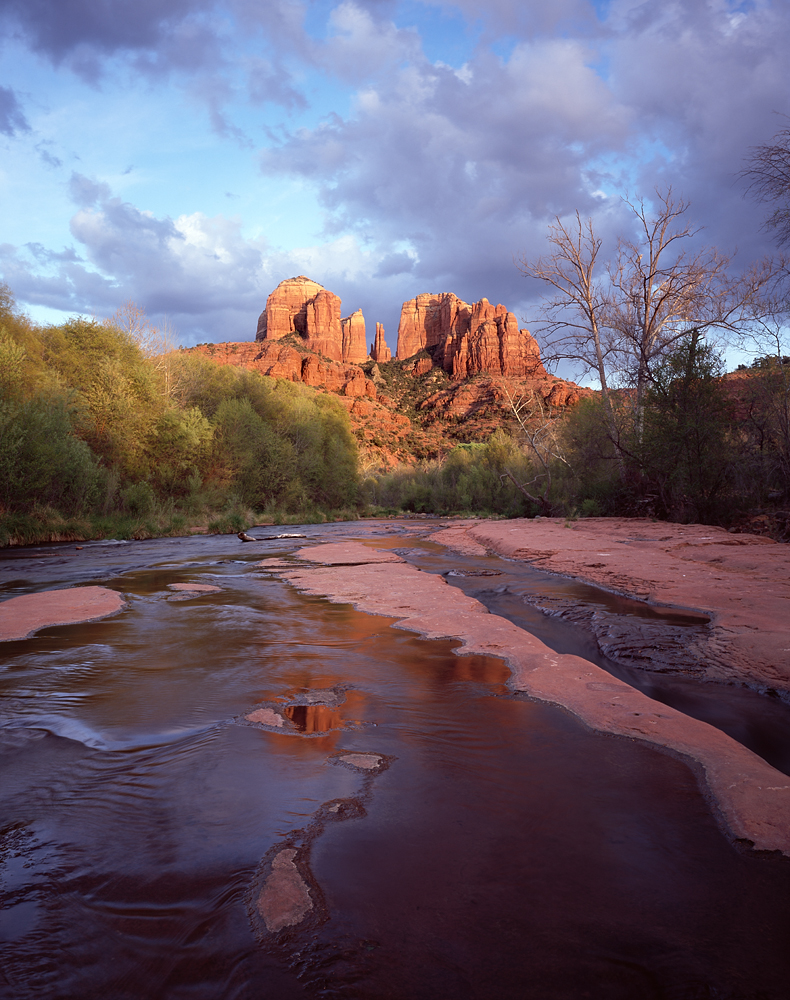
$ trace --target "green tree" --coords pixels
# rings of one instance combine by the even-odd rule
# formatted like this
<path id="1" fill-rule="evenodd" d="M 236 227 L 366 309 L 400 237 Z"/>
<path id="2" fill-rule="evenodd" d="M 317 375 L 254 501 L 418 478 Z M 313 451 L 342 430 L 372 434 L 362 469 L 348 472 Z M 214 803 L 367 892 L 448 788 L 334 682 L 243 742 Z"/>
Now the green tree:
<path id="1" fill-rule="evenodd" d="M 650 385 L 645 394 L 645 421 L 643 439 L 635 442 L 635 452 L 630 458 L 638 464 L 642 493 L 658 516 L 680 521 L 716 522 L 727 514 L 733 498 L 729 494 L 736 455 L 731 431 L 731 407 L 719 381 L 722 370 L 721 361 L 699 331 L 694 329 L 652 370 Z"/>

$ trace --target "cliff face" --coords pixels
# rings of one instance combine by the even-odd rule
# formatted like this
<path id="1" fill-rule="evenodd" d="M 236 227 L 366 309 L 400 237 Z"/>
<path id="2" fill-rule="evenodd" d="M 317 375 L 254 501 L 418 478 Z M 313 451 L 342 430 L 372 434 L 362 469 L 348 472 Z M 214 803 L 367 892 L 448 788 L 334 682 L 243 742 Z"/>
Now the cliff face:
<path id="1" fill-rule="evenodd" d="M 302 338 L 307 349 L 338 362 L 363 363 L 367 358 L 365 323 L 361 309 L 345 319 L 341 319 L 341 299 L 304 275 L 282 281 L 269 296 L 265 308 L 258 321 L 256 341 L 276 341 L 293 333 Z"/>
<path id="2" fill-rule="evenodd" d="M 376 329 L 375 340 L 371 347 L 370 355 L 373 361 L 378 362 L 389 362 L 392 358 L 391 352 L 386 342 L 384 328 L 381 323 L 376 323 Z"/>
<path id="3" fill-rule="evenodd" d="M 363 312 L 359 309 L 348 317 L 341 320 L 342 342 L 342 361 L 360 364 L 365 362 L 368 358 L 365 322 Z"/>
<path id="4" fill-rule="evenodd" d="M 434 363 L 454 379 L 463 379 L 476 374 L 488 374 L 519 378 L 545 379 L 547 374 L 541 363 L 538 345 L 528 331 L 519 329 L 516 317 L 502 305 L 492 306 L 485 297 L 471 306 L 452 293 L 429 294 L 419 295 L 403 304 L 398 333 L 397 359 L 405 359 L 424 349 L 430 354 Z"/>
<path id="5" fill-rule="evenodd" d="M 513 392 L 534 398 L 536 405 L 559 409 L 574 405 L 590 391 L 545 372 L 537 343 L 527 330 L 520 330 L 514 314 L 484 298 L 471 305 L 451 293 L 421 294 L 403 304 L 398 334 L 398 350 L 394 364 L 379 322 L 368 358 L 365 323 L 361 309 L 341 320 L 341 298 L 305 276 L 283 280 L 268 297 L 258 323 L 256 342 L 207 345 L 191 349 L 219 363 L 241 366 L 275 378 L 283 378 L 340 395 L 367 460 L 387 464 L 442 457 L 459 441 L 486 440 L 495 429 L 514 424 L 509 398 Z M 296 344 L 280 342 L 289 334 L 299 338 Z"/>

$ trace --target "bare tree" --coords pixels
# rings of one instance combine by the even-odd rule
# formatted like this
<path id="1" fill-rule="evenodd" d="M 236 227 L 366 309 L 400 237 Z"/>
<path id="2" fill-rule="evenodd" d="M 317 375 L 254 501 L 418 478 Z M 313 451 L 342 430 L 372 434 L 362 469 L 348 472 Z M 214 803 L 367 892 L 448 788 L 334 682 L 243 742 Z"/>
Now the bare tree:
<path id="1" fill-rule="evenodd" d="M 775 269 L 771 262 L 761 261 L 736 277 L 728 275 L 733 258 L 712 247 L 689 248 L 685 241 L 691 240 L 701 231 L 684 220 L 690 203 L 674 198 L 670 187 L 665 193 L 656 191 L 656 213 L 648 215 L 643 199 L 627 203 L 637 220 L 639 235 L 636 240 L 619 239 L 615 259 L 608 267 L 610 293 L 606 320 L 618 345 L 616 353 L 621 361 L 621 380 L 635 389 L 634 406 L 637 435 L 641 437 L 644 414 L 644 396 L 650 380 L 651 364 L 693 331 L 699 334 L 712 329 L 737 333 L 760 316 L 765 308 L 762 294 L 773 277 Z"/>
<path id="2" fill-rule="evenodd" d="M 602 276 L 594 273 L 601 246 L 590 219 L 584 224 L 577 212 L 574 226 L 566 227 L 558 220 L 550 226 L 548 238 L 555 250 L 533 261 L 521 257 L 521 273 L 544 280 L 555 289 L 555 295 L 542 305 L 543 323 L 554 357 L 574 360 L 599 376 L 610 438 L 619 448 L 619 435 L 611 391 L 612 384 L 632 388 L 636 434 L 642 435 L 644 396 L 653 362 L 693 330 L 704 332 L 713 328 L 737 332 L 762 313 L 761 294 L 775 275 L 776 265 L 762 261 L 734 279 L 728 274 L 732 258 L 713 248 L 696 249 L 688 244 L 700 231 L 685 221 L 688 203 L 673 196 L 671 188 L 664 193 L 656 191 L 655 212 L 649 214 L 643 200 L 626 201 L 637 221 L 637 238 L 618 240 L 614 259 L 608 263 Z"/>
<path id="3" fill-rule="evenodd" d="M 551 516 L 553 505 L 549 498 L 552 484 L 552 461 L 558 460 L 570 468 L 556 437 L 556 422 L 551 416 L 543 399 L 532 389 L 518 390 L 504 381 L 502 387 L 510 409 L 518 424 L 528 445 L 529 453 L 538 466 L 538 474 L 527 483 L 520 483 L 515 475 L 506 468 L 500 479 L 508 478 L 524 496 L 537 505 L 544 516 Z"/>
<path id="4" fill-rule="evenodd" d="M 786 126 L 776 133 L 770 143 L 752 147 L 748 167 L 742 171 L 740 176 L 748 182 L 747 190 L 759 201 L 765 203 L 775 203 L 776 207 L 766 221 L 765 227 L 776 231 L 776 239 L 779 246 L 790 246 L 790 126 Z"/>
<path id="5" fill-rule="evenodd" d="M 550 253 L 532 260 L 522 255 L 517 265 L 523 274 L 545 281 L 554 288 L 555 294 L 544 302 L 542 308 L 543 329 L 547 334 L 555 357 L 574 361 L 584 374 L 593 370 L 598 377 L 610 436 L 615 440 L 617 436 L 615 418 L 608 383 L 611 359 L 616 347 L 607 324 L 609 297 L 596 272 L 598 257 L 603 242 L 595 235 L 591 218 L 583 222 L 577 210 L 574 223 L 566 225 L 558 218 L 550 225 L 547 238 L 553 249 Z"/>
<path id="6" fill-rule="evenodd" d="M 137 345 L 145 357 L 151 361 L 154 368 L 161 376 L 164 394 L 169 397 L 174 391 L 171 356 L 176 349 L 175 333 L 167 322 L 158 327 L 151 324 L 143 308 L 129 299 L 104 323 L 126 332 Z"/>

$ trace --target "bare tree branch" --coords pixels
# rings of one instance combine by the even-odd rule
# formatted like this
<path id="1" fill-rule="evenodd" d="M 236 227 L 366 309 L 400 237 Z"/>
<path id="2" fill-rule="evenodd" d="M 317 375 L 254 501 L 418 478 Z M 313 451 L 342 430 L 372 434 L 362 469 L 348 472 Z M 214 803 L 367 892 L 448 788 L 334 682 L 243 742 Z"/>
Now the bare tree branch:
<path id="1" fill-rule="evenodd" d="M 790 126 L 786 126 L 778 131 L 769 143 L 751 148 L 751 154 L 748 167 L 741 171 L 740 177 L 748 182 L 746 190 L 758 201 L 764 203 L 779 203 L 765 222 L 765 228 L 776 230 L 776 240 L 779 246 L 790 246 Z"/>

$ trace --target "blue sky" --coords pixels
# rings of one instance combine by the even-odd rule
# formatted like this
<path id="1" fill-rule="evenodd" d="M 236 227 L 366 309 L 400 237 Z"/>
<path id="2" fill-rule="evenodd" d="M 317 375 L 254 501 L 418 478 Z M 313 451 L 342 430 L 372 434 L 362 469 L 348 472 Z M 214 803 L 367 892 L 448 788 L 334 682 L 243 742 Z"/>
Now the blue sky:
<path id="1" fill-rule="evenodd" d="M 266 296 L 281 279 L 303 272 L 342 296 L 344 315 L 362 307 L 370 334 L 381 320 L 393 349 L 401 301 L 422 291 L 453 291 L 464 299 L 501 301 L 526 321 L 535 316 L 541 289 L 518 273 L 513 257 L 544 253 L 546 228 L 555 216 L 592 215 L 607 250 L 631 223 L 620 199 L 668 184 L 687 199 L 706 241 L 732 251 L 745 264 L 773 248 L 761 226 L 765 208 L 749 201 L 737 176 L 752 146 L 768 141 L 790 112 L 790 20 L 786 0 L 679 0 L 663 3 L 514 0 L 293 2 L 274 0 L 0 0 L 0 275 L 34 318 L 54 322 L 72 313 L 107 316 L 131 298 L 157 323 L 167 319 L 182 343 L 252 339 Z"/>

